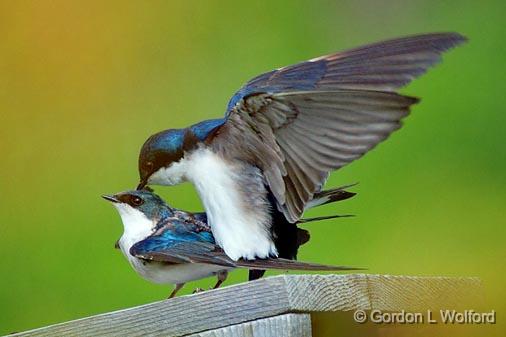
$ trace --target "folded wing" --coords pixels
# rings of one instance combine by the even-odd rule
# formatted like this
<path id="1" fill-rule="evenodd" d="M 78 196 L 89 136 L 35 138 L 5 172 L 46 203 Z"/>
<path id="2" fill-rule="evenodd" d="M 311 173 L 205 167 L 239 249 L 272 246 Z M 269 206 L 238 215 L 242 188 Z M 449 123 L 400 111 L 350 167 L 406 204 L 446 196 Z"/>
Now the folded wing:
<path id="1" fill-rule="evenodd" d="M 276 258 L 261 259 L 253 260 L 243 260 L 233 261 L 215 244 L 207 242 L 191 242 L 167 239 L 167 236 L 152 236 L 135 244 L 130 250 L 130 254 L 137 257 L 145 260 L 176 264 L 189 263 L 202 263 L 218 265 L 231 268 L 241 267 L 245 268 L 254 269 L 309 270 L 331 271 L 346 270 L 356 270 L 357 268 L 316 264 Z"/>
<path id="2" fill-rule="evenodd" d="M 233 263 L 231 261 L 215 243 L 214 238 L 208 227 L 206 222 L 197 221 L 192 214 L 176 210 L 176 217 L 171 217 L 161 221 L 158 225 L 153 234 L 142 240 L 134 244 L 129 251 L 131 255 L 143 259 L 161 261 L 169 263 L 208 263 L 232 267 Z"/>

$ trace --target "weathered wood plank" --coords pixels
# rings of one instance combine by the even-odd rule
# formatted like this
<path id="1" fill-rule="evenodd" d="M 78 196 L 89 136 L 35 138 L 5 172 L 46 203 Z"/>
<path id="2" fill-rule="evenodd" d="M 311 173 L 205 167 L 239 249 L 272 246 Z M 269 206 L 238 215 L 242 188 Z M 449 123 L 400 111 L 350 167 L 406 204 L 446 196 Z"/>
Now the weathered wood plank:
<path id="1" fill-rule="evenodd" d="M 94 336 L 99 335 L 120 336 L 181 336 L 292 312 L 342 311 L 360 309 L 401 310 L 419 310 L 444 307 L 458 308 L 467 305 L 476 305 L 480 300 L 482 292 L 480 280 L 475 278 L 421 277 L 391 276 L 360 274 L 346 275 L 282 275 L 172 299 L 58 324 L 17 334 L 17 336 Z"/>
<path id="2" fill-rule="evenodd" d="M 311 321 L 310 314 L 295 314 L 285 314 L 230 326 L 200 333 L 189 335 L 186 337 L 311 337 Z"/>

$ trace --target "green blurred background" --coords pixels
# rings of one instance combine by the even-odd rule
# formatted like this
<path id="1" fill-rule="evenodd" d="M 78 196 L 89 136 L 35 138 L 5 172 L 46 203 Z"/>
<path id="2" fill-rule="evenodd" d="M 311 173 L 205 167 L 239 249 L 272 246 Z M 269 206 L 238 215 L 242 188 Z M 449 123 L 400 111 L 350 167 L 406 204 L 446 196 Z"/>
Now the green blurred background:
<path id="1" fill-rule="evenodd" d="M 137 154 L 146 136 L 165 128 L 184 127 L 197 121 L 222 116 L 229 97 L 246 81 L 259 73 L 317 56 L 382 39 L 423 32 L 456 31 L 468 36 L 471 42 L 445 55 L 443 63 L 402 91 L 423 98 L 401 130 L 361 160 L 331 175 L 327 187 L 360 181 L 355 199 L 309 212 L 310 216 L 339 212 L 357 214 L 355 218 L 309 224 L 313 240 L 299 252 L 302 260 L 366 267 L 370 273 L 421 275 L 479 276 L 484 282 L 489 302 L 486 308 L 498 311 L 499 325 L 506 307 L 505 268 L 506 136 L 505 117 L 506 6 L 504 1 L 417 1 L 236 2 L 100 1 L 0 2 L 0 273 L 0 335 L 159 300 L 170 292 L 169 287 L 151 284 L 136 275 L 113 244 L 123 231 L 118 214 L 99 195 L 131 188 L 137 183 Z M 190 184 L 157 190 L 174 206 L 200 211 L 201 205 Z M 181 293 L 186 294 L 196 287 L 209 287 L 215 279 L 207 279 L 187 285 Z M 246 272 L 234 272 L 227 284 L 245 281 Z"/>

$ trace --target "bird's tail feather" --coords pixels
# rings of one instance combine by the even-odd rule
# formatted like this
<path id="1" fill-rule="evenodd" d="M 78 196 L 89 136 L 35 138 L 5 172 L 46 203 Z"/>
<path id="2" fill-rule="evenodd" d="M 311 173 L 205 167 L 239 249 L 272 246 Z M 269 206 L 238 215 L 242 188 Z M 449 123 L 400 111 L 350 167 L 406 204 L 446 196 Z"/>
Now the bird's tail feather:
<path id="1" fill-rule="evenodd" d="M 266 258 L 268 259 L 246 260 L 239 260 L 234 263 L 239 267 L 243 267 L 251 269 L 258 269 L 262 270 L 269 269 L 294 270 L 302 270 L 325 271 L 336 271 L 359 270 L 364 270 L 361 268 L 350 267 L 344 266 L 338 266 L 318 264 L 285 259 L 279 258 Z"/>
<path id="2" fill-rule="evenodd" d="M 315 193 L 312 200 L 307 204 L 306 209 L 317 207 L 326 204 L 348 199 L 356 195 L 356 193 L 345 190 L 358 184 L 356 183 L 353 184 L 346 185 L 334 189 L 326 190 Z M 324 216 L 309 218 L 304 218 L 299 220 L 298 223 L 305 223 L 330 219 L 346 217 L 351 217 L 355 215 L 330 215 L 328 216 Z"/>
<path id="3" fill-rule="evenodd" d="M 266 270 L 264 269 L 249 269 L 248 280 L 248 281 L 252 281 L 258 279 L 260 279 L 265 274 Z"/>
<path id="4" fill-rule="evenodd" d="M 305 208 L 306 210 L 312 208 L 316 207 L 330 203 L 348 199 L 356 195 L 356 193 L 345 190 L 358 184 L 356 183 L 348 185 L 328 190 L 326 190 L 315 193 L 312 200 L 308 202 Z"/>
<path id="5" fill-rule="evenodd" d="M 298 223 L 305 223 L 317 221 L 332 219 L 337 218 L 350 217 L 354 217 L 354 215 L 350 214 L 346 214 L 348 215 L 332 215 L 316 217 L 308 218 L 304 218 L 298 221 Z"/>

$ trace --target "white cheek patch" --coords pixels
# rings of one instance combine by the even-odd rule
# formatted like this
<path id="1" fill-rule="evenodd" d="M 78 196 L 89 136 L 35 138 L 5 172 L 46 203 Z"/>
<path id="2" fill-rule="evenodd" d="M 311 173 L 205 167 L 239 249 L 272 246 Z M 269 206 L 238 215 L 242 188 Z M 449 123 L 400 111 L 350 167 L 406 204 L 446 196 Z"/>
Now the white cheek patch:
<path id="1" fill-rule="evenodd" d="M 173 163 L 167 167 L 163 167 L 151 175 L 148 180 L 148 183 L 158 185 L 177 185 L 185 180 L 185 175 L 187 170 L 186 159 L 181 159 L 180 161 Z"/>
<path id="2" fill-rule="evenodd" d="M 114 203 L 114 205 L 118 211 L 122 220 L 124 228 L 124 233 L 121 239 L 126 241 L 130 246 L 139 241 L 145 238 L 151 234 L 153 230 L 155 224 L 154 220 L 150 220 L 145 214 L 138 210 L 125 203 Z"/>

